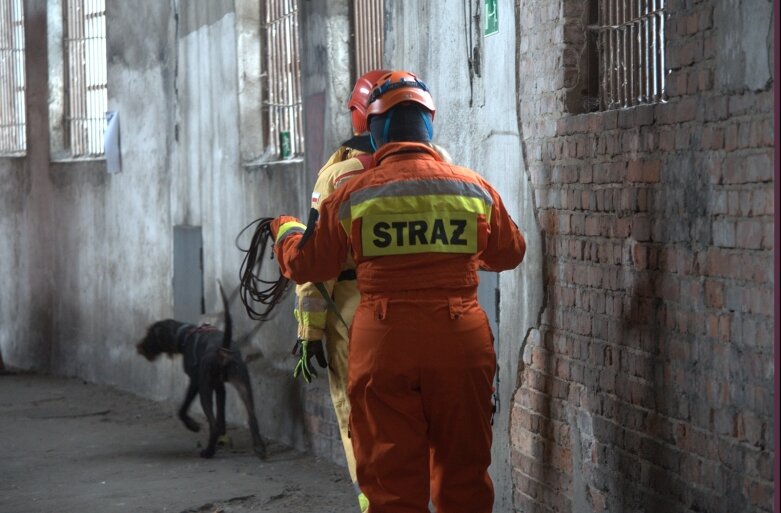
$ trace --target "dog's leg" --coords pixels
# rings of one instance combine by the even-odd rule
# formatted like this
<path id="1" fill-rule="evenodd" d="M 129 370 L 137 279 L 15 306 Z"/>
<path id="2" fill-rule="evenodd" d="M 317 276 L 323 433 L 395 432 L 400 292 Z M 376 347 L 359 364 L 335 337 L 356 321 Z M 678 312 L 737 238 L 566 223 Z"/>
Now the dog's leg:
<path id="1" fill-rule="evenodd" d="M 226 393 L 224 383 L 220 383 L 215 385 L 217 408 L 217 427 L 218 437 L 224 436 L 226 434 L 225 405 Z"/>
<path id="2" fill-rule="evenodd" d="M 200 383 L 201 382 L 199 391 L 202 408 L 204 413 L 207 418 L 209 425 L 209 438 L 207 447 L 202 450 L 200 454 L 202 458 L 211 458 L 215 453 L 218 436 L 218 432 L 217 425 L 213 410 L 213 402 L 212 395 L 214 391 L 209 382 L 209 377 L 201 375 Z"/>
<path id="3" fill-rule="evenodd" d="M 185 398 L 179 410 L 178 416 L 188 429 L 194 432 L 198 432 L 200 429 L 200 425 L 188 415 L 188 411 L 191 404 L 198 392 L 198 388 L 197 384 L 194 380 L 190 380 L 187 390 Z"/>
<path id="4" fill-rule="evenodd" d="M 266 445 L 259 433 L 258 425 L 254 408 L 254 403 L 248 370 L 245 365 L 234 365 L 229 374 L 229 381 L 236 389 L 247 411 L 249 426 L 253 442 L 253 448 L 256 455 L 262 459 L 266 459 Z"/>

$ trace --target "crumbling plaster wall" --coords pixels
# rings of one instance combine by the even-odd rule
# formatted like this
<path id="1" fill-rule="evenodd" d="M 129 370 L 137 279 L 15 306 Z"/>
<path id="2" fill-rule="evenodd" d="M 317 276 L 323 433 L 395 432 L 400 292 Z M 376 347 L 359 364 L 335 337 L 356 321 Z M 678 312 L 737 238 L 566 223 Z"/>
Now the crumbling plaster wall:
<path id="1" fill-rule="evenodd" d="M 244 255 L 236 247 L 237 234 L 253 220 L 286 212 L 300 214 L 305 210 L 306 178 L 300 158 L 279 164 L 263 153 L 241 152 L 241 148 L 257 148 L 257 141 L 263 139 L 256 126 L 241 126 L 241 120 L 252 116 L 259 103 L 257 88 L 238 89 L 240 81 L 250 72 L 244 59 L 239 59 L 237 44 L 248 21 L 259 19 L 260 2 L 240 5 L 244 10 L 238 19 L 233 1 L 171 2 L 169 11 L 157 15 L 168 23 L 169 55 L 161 70 L 168 95 L 162 106 L 164 124 L 143 140 L 162 140 L 170 151 L 154 150 L 151 155 L 166 155 L 155 167 L 162 180 L 153 188 L 158 197 L 160 224 L 154 231 L 159 234 L 160 274 L 148 284 L 164 296 L 162 302 L 148 306 L 144 321 L 134 328 L 138 338 L 150 320 L 173 315 L 172 280 L 172 230 L 176 225 L 201 226 L 203 238 L 203 279 L 207 314 L 218 314 L 222 309 L 215 282 L 220 278 L 230 297 L 236 338 L 244 353 L 261 356 L 250 364 L 259 423 L 263 435 L 305 449 L 309 443 L 302 417 L 304 400 L 298 384 L 289 379 L 291 337 L 277 336 L 294 332 L 290 297 L 278 307 L 279 316 L 262 325 L 248 318 L 237 296 L 239 269 Z M 179 401 L 186 383 L 178 360 L 150 365 L 132 354 L 131 368 L 142 376 L 120 381 L 120 387 L 173 402 Z M 145 98 L 143 82 L 130 77 L 147 71 L 142 63 L 109 69 L 117 81 L 115 99 L 120 105 L 128 101 L 128 113 L 143 112 L 138 122 L 155 119 L 155 113 L 132 100 Z M 246 415 L 234 394 L 228 394 L 228 419 L 243 423 Z M 122 5 L 128 14 L 114 17 L 116 24 L 132 24 L 134 7 Z M 146 43 L 139 41 L 122 45 L 143 56 L 155 56 L 157 52 L 136 50 Z M 148 210 L 136 219 L 148 224 L 153 217 Z M 247 232 L 238 244 L 246 248 L 251 234 Z M 115 34 L 133 33 L 132 27 L 122 26 Z M 269 277 L 275 277 L 275 266 L 269 262 Z"/>
<path id="2" fill-rule="evenodd" d="M 53 327 L 49 313 L 52 306 L 51 295 L 47 292 L 53 277 L 52 260 L 54 252 L 48 242 L 53 234 L 51 199 L 52 189 L 48 177 L 47 120 L 46 109 L 48 94 L 46 80 L 30 80 L 30 77 L 45 76 L 47 67 L 46 57 L 46 42 L 34 35 L 46 32 L 46 2 L 29 0 L 24 3 L 26 20 L 25 45 L 28 57 L 26 64 L 26 95 L 30 106 L 27 117 L 27 154 L 19 157 L 0 157 L 0 240 L 4 241 L 0 246 L 0 290 L 4 291 L 0 296 L 0 350 L 7 365 L 18 365 L 25 368 L 48 369 L 50 358 L 49 338 Z"/>
<path id="3" fill-rule="evenodd" d="M 51 159 L 49 149 L 49 108 L 48 51 L 49 8 L 45 0 L 26 0 L 25 15 L 28 131 L 26 156 L 15 159 L 0 159 L 3 172 L 2 238 L 9 242 L 2 247 L 4 291 L 2 295 L 0 341 L 7 365 L 72 375 L 131 388 L 158 385 L 138 367 L 133 345 L 152 315 L 157 316 L 171 300 L 160 282 L 170 278 L 167 250 L 168 201 L 165 192 L 170 145 L 166 136 L 174 89 L 166 84 L 167 65 L 173 40 L 168 3 L 149 5 L 143 2 L 109 3 L 109 34 L 122 35 L 125 41 L 109 41 L 109 107 L 123 112 L 123 173 L 109 176 L 103 159 Z M 140 11 L 159 24 L 147 35 L 134 20 Z M 128 27 L 112 26 L 124 9 Z M 116 73 L 120 67 L 130 71 L 120 78 Z"/>
<path id="4" fill-rule="evenodd" d="M 175 405 L 183 397 L 185 382 L 180 361 L 163 358 L 151 365 L 135 353 L 134 346 L 152 321 L 173 316 L 173 226 L 182 225 L 202 226 L 206 313 L 221 312 L 215 281 L 221 279 L 232 298 L 232 311 L 243 352 L 262 356 L 251 363 L 258 415 L 263 435 L 305 449 L 310 444 L 303 419 L 304 395 L 290 377 L 293 324 L 290 298 L 279 307 L 280 315 L 263 327 L 248 319 L 236 296 L 242 254 L 234 244 L 239 231 L 255 218 L 283 213 L 304 214 L 310 186 L 301 159 L 269 164 L 250 151 L 241 156 L 239 148 L 260 137 L 257 131 L 240 131 L 241 109 L 253 109 L 259 102 L 237 94 L 246 59 L 237 59 L 237 41 L 245 24 L 237 23 L 233 1 L 181 1 L 107 0 L 109 109 L 120 113 L 122 173 L 108 175 L 104 159 L 50 161 L 48 138 L 47 1 L 26 1 L 28 136 L 27 157 L 1 159 L 0 235 L 10 243 L 0 249 L 4 291 L 0 304 L 0 345 L 6 365 L 65 374 L 112 385 Z M 244 422 L 245 414 L 233 395 L 229 394 L 229 421 Z M 259 19 L 260 2 L 255 2 L 247 16 Z"/>

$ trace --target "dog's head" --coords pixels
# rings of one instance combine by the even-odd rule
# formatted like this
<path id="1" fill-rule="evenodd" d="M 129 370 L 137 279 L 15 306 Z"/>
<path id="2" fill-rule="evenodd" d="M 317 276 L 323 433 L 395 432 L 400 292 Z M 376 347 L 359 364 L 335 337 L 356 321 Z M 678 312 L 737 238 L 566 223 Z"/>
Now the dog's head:
<path id="1" fill-rule="evenodd" d="M 176 343 L 176 333 L 177 327 L 181 324 L 170 319 L 156 322 L 148 328 L 146 334 L 142 340 L 136 344 L 137 352 L 149 361 L 154 361 L 161 353 L 165 353 L 171 356 L 177 352 Z"/>

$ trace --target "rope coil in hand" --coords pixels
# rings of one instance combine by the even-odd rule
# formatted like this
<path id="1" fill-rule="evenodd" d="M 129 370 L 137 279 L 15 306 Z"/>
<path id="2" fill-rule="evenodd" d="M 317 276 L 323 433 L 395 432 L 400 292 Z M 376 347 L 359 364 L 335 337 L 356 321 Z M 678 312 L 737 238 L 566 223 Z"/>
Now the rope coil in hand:
<path id="1" fill-rule="evenodd" d="M 281 274 L 276 281 L 261 279 L 262 264 L 269 242 L 273 245 L 273 239 L 271 229 L 271 224 L 274 218 L 258 218 L 241 230 L 236 239 L 236 247 L 245 254 L 240 270 L 240 298 L 246 309 L 248 316 L 252 319 L 262 321 L 270 319 L 273 308 L 283 300 L 289 287 L 290 281 Z M 239 244 L 239 238 L 248 230 L 255 226 L 249 247 L 244 250 Z M 268 259 L 273 261 L 273 251 Z M 265 309 L 256 305 L 265 305 Z"/>

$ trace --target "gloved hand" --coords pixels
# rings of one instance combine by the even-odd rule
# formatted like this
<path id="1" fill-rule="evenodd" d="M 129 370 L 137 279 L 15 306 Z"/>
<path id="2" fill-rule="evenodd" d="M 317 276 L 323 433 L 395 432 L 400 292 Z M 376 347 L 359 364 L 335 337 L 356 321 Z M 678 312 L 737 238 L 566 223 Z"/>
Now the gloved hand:
<path id="1" fill-rule="evenodd" d="M 322 341 L 318 340 L 311 341 L 298 339 L 293 349 L 292 355 L 300 357 L 293 373 L 293 377 L 296 378 L 301 374 L 307 383 L 311 383 L 312 377 L 318 375 L 310 361 L 313 356 L 316 358 L 318 365 L 322 368 L 328 367 L 323 346 Z"/>

